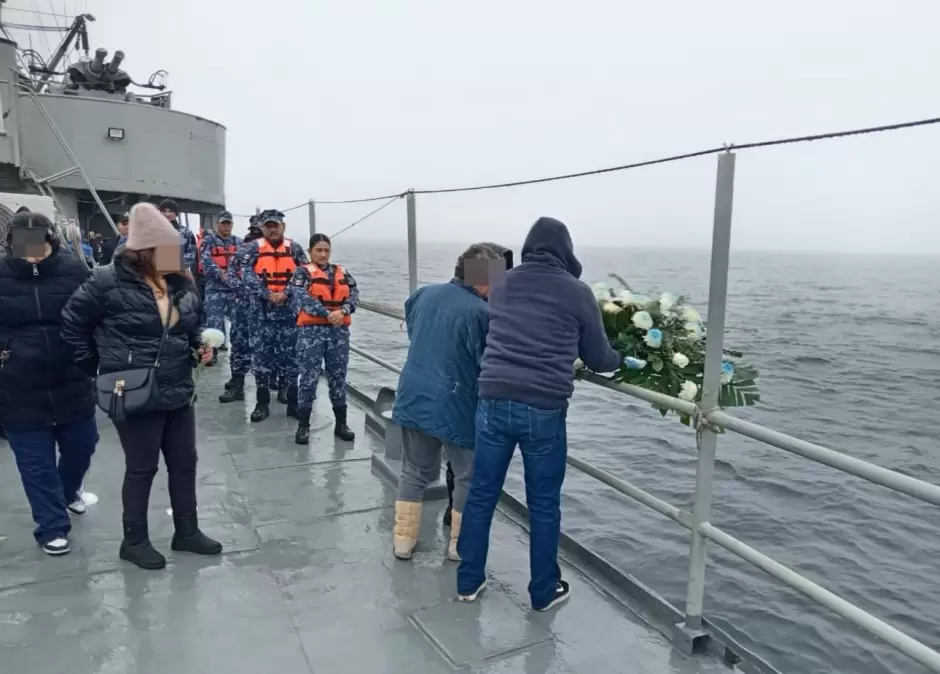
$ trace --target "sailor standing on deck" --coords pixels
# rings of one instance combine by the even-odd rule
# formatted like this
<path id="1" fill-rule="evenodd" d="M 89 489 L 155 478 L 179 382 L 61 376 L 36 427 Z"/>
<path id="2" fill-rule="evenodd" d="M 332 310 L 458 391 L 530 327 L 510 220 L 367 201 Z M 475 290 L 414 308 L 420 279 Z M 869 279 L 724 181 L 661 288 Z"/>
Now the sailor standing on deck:
<path id="1" fill-rule="evenodd" d="M 257 339 L 254 351 L 253 367 L 257 390 L 257 402 L 250 418 L 252 422 L 261 422 L 270 415 L 270 389 L 280 378 L 288 383 L 287 391 L 278 399 L 287 403 L 287 416 L 297 418 L 297 407 L 296 314 L 288 299 L 287 290 L 296 268 L 309 262 L 301 245 L 284 238 L 285 227 L 284 214 L 276 210 L 267 210 L 260 215 L 264 237 L 246 246 L 244 276 L 246 286 L 259 302 Z"/>
<path id="2" fill-rule="evenodd" d="M 195 278 L 198 259 L 198 248 L 195 236 L 189 229 L 182 227 L 178 219 L 180 211 L 176 202 L 171 199 L 165 199 L 159 204 L 159 209 L 179 234 L 183 264 L 183 272 Z"/>
<path id="3" fill-rule="evenodd" d="M 349 360 L 349 329 L 352 314 L 358 305 L 359 293 L 355 279 L 341 266 L 330 263 L 331 241 L 325 234 L 313 234 L 310 239 L 310 264 L 298 266 L 294 273 L 289 291 L 292 304 L 297 314 L 298 330 L 296 356 L 300 368 L 297 400 L 299 424 L 295 436 L 297 444 L 308 444 L 312 410 L 321 373 L 325 369 L 330 399 L 335 417 L 334 435 L 345 441 L 353 441 L 356 435 L 347 426 L 347 372 Z"/>
<path id="4" fill-rule="evenodd" d="M 215 232 L 209 231 L 205 232 L 200 245 L 200 258 L 203 275 L 206 279 L 204 305 L 206 327 L 218 330 L 224 335 L 226 331 L 225 326 L 225 318 L 233 319 L 237 295 L 237 279 L 231 269 L 233 259 L 242 243 L 240 238 L 232 234 L 233 220 L 231 213 L 224 210 L 219 216 Z M 218 355 L 215 351 L 209 364 L 214 364 Z"/>
<path id="5" fill-rule="evenodd" d="M 264 236 L 259 222 L 259 216 L 253 215 L 250 219 L 249 230 L 232 261 L 229 279 L 234 285 L 234 297 L 230 338 L 231 344 L 231 352 L 229 361 L 231 370 L 231 379 L 226 383 L 224 392 L 219 397 L 220 403 L 226 403 L 244 400 L 244 387 L 245 377 L 251 369 L 252 355 L 254 348 L 257 322 L 258 304 L 256 297 L 249 292 L 244 283 L 244 259 L 248 244 Z"/>

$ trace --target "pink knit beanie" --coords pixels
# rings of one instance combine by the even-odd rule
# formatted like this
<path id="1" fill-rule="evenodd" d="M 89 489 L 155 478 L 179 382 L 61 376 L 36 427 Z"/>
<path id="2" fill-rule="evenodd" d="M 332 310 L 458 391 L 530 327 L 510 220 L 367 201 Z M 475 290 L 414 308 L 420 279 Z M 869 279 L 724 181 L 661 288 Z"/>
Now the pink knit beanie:
<path id="1" fill-rule="evenodd" d="M 179 233 L 173 226 L 153 204 L 144 202 L 134 205 L 130 212 L 128 231 L 128 238 L 125 244 L 125 249 L 139 251 L 166 245 L 180 245 Z"/>

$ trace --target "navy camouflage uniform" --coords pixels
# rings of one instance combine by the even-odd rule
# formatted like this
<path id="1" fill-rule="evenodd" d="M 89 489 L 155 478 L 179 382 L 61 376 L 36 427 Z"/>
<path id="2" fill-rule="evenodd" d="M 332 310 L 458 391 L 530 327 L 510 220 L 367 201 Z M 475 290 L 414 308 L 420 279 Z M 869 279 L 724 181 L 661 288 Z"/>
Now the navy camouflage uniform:
<path id="1" fill-rule="evenodd" d="M 288 416 L 296 416 L 297 366 L 295 354 L 297 329 L 296 330 L 296 312 L 289 301 L 279 306 L 269 302 L 270 291 L 266 283 L 256 272 L 254 268 L 259 259 L 261 238 L 247 245 L 242 261 L 243 281 L 247 290 L 258 302 L 257 318 L 253 365 L 258 397 L 256 407 L 251 417 L 253 421 L 260 421 L 268 416 L 269 393 L 271 388 L 276 386 L 279 379 L 290 382 L 286 397 Z M 301 245 L 292 241 L 289 253 L 298 267 L 308 262 L 306 254 Z M 278 211 L 270 210 L 262 213 L 260 219 L 262 224 L 270 222 L 284 223 L 284 215 Z M 284 287 L 285 292 L 289 286 L 289 279 Z"/>
<path id="2" fill-rule="evenodd" d="M 203 273 L 206 278 L 204 306 L 206 317 L 206 327 L 216 329 L 225 334 L 225 317 L 234 320 L 234 308 L 236 303 L 238 280 L 232 272 L 232 264 L 235 254 L 227 255 L 226 268 L 222 269 L 212 257 L 213 250 L 227 250 L 233 247 L 237 249 L 242 245 L 241 239 L 234 235 L 224 239 L 218 232 L 206 231 L 199 250 Z M 232 222 L 231 213 L 224 212 L 219 215 L 219 222 Z"/>
<path id="3" fill-rule="evenodd" d="M 230 357 L 231 379 L 227 383 L 219 401 L 225 403 L 244 400 L 244 387 L 245 377 L 251 371 L 252 356 L 256 341 L 258 317 L 258 300 L 245 285 L 244 278 L 245 260 L 249 245 L 253 241 L 263 236 L 257 215 L 252 215 L 250 221 L 248 232 L 231 262 L 230 280 L 233 285 L 233 310 L 231 319 L 230 346 Z"/>
<path id="4" fill-rule="evenodd" d="M 303 440 L 309 431 L 309 421 L 321 373 L 325 372 L 330 399 L 336 421 L 336 435 L 351 441 L 354 436 L 346 424 L 347 398 L 347 374 L 349 358 L 350 331 L 348 326 L 318 325 L 306 325 L 298 327 L 296 357 L 299 367 L 297 405 L 299 413 L 298 443 L 304 444 Z M 319 299 L 309 294 L 308 290 L 312 281 L 310 274 L 307 269 L 298 266 L 290 283 L 289 297 L 295 311 L 325 318 L 331 313 Z M 352 275 L 344 267 L 343 272 L 350 293 L 340 309 L 347 316 L 355 312 L 359 299 L 358 285 Z M 328 264 L 325 269 L 329 283 L 334 284 L 336 265 Z"/>

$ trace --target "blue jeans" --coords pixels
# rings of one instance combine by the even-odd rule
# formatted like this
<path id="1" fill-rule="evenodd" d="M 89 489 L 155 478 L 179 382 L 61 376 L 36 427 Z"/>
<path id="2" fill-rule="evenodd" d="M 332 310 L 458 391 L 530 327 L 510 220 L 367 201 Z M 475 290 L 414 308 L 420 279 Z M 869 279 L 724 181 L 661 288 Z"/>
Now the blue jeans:
<path id="1" fill-rule="evenodd" d="M 34 535 L 40 545 L 69 534 L 71 527 L 66 505 L 77 500 L 77 493 L 88 468 L 98 440 L 98 434 L 95 417 L 91 417 L 55 426 L 25 430 L 6 429 L 7 438 L 14 455 L 36 527 Z M 57 465 L 56 448 L 57 444 L 60 457 Z"/>
<path id="2" fill-rule="evenodd" d="M 523 458 L 526 496 L 530 519 L 530 582 L 528 588 L 533 608 L 542 609 L 553 600 L 561 574 L 557 559 L 561 522 L 560 493 L 565 474 L 567 450 L 566 419 L 567 410 L 547 410 L 511 400 L 480 399 L 476 415 L 476 437 L 474 475 L 466 505 L 462 514 L 458 551 L 461 561 L 457 575 L 459 594 L 472 594 L 484 580 L 491 524 L 514 450 L 518 443 Z"/>

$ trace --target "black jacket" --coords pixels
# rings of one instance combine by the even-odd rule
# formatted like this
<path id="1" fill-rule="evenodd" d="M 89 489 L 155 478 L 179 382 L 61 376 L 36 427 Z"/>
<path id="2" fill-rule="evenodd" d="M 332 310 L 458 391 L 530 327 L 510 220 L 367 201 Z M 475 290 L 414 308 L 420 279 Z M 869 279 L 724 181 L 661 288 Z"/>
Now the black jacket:
<path id="1" fill-rule="evenodd" d="M 52 255 L 35 265 L 13 256 L 0 258 L 0 351 L 9 354 L 0 363 L 0 426 L 12 430 L 45 427 L 93 416 L 95 407 L 92 379 L 75 365 L 71 349 L 61 338 L 61 313 L 68 300 L 87 278 L 89 271 L 84 262 L 60 249 L 56 242 Z"/>
<path id="2" fill-rule="evenodd" d="M 85 372 L 106 374 L 123 370 L 152 367 L 155 362 L 163 328 L 155 297 L 150 287 L 129 268 L 119 254 L 109 266 L 96 269 L 86 283 L 76 292 L 63 311 L 62 337 L 74 350 L 75 359 Z M 200 319 L 201 305 L 193 283 L 181 275 L 168 275 L 166 279 L 171 300 L 179 313 L 179 320 L 170 330 L 161 355 L 157 376 L 158 395 L 150 410 L 165 411 L 183 408 L 190 404 L 194 390 L 192 371 L 195 361 L 193 351 L 199 347 L 201 327 Z"/>

